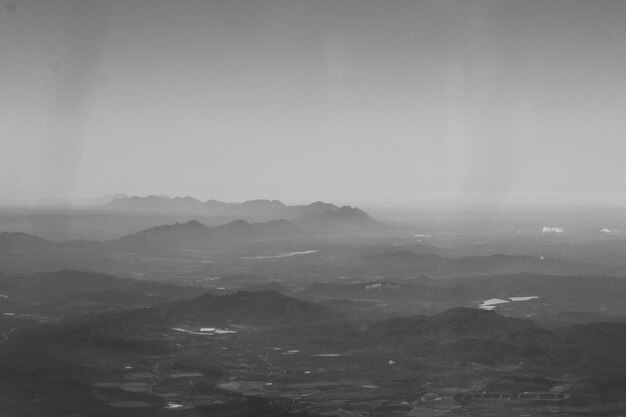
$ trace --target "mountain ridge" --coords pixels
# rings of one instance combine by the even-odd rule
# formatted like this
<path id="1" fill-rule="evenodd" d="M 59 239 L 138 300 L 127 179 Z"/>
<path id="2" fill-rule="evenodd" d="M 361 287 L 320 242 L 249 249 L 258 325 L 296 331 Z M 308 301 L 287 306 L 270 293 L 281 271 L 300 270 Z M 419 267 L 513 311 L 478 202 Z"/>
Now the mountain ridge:
<path id="1" fill-rule="evenodd" d="M 99 207 L 107 211 L 120 211 L 154 213 L 181 213 L 225 217 L 233 216 L 246 217 L 276 217 L 295 218 L 323 212 L 339 210 L 341 208 L 333 204 L 317 201 L 307 205 L 287 205 L 278 200 L 262 199 L 249 200 L 241 203 L 224 202 L 213 199 L 203 201 L 190 197 L 175 197 L 150 195 L 143 197 L 136 196 L 116 198 Z"/>
<path id="2" fill-rule="evenodd" d="M 266 327 L 289 326 L 300 324 L 325 322 L 331 320 L 338 320 L 344 318 L 341 314 L 320 305 L 286 296 L 273 290 L 263 291 L 239 291 L 233 294 L 217 295 L 207 293 L 191 299 L 184 299 L 153 306 L 153 308 L 134 313 L 135 319 L 164 320 L 174 323 L 194 322 L 209 325 L 239 324 Z"/>

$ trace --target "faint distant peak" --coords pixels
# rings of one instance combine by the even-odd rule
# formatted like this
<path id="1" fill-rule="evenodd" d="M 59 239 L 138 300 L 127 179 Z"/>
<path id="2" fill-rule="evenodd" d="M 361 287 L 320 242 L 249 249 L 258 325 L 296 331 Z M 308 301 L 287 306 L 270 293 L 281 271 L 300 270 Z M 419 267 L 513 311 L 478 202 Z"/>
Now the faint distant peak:
<path id="1" fill-rule="evenodd" d="M 207 226 L 196 220 L 191 220 L 187 222 L 182 224 L 178 223 L 176 224 L 189 228 L 196 228 L 207 229 Z"/>
<path id="2" fill-rule="evenodd" d="M 260 199 L 256 199 L 254 200 L 249 200 L 242 203 L 240 204 L 245 206 L 247 205 L 266 206 L 276 206 L 285 207 L 285 204 L 278 200 Z"/>
<path id="3" fill-rule="evenodd" d="M 172 199 L 170 196 L 166 195 L 150 195 L 145 197 L 133 196 L 132 199 L 137 199 L 152 200 L 156 200 L 161 199 L 168 200 Z"/>
<path id="4" fill-rule="evenodd" d="M 20 232 L 5 232 L 0 232 L 0 249 L 5 250 L 9 250 L 18 249 L 22 250 L 37 249 L 47 249 L 58 245 L 58 243 Z"/>
<path id="5" fill-rule="evenodd" d="M 247 221 L 239 219 L 234 221 L 233 221 L 221 227 L 245 227 L 250 225 L 251 223 Z"/>
<path id="6" fill-rule="evenodd" d="M 365 216 L 370 217 L 366 212 L 356 207 L 346 205 L 341 207 L 336 211 L 338 215 L 349 216 L 355 216 L 353 215 L 361 216 Z"/>
<path id="7" fill-rule="evenodd" d="M 336 205 L 331 203 L 328 203 L 320 201 L 316 201 L 308 205 L 309 208 L 311 208 L 319 210 L 334 211 L 339 210 L 339 206 Z"/>
<path id="8" fill-rule="evenodd" d="M 186 197 L 177 197 L 171 198 L 171 199 L 179 201 L 196 202 L 200 202 L 200 201 L 194 198 L 189 196 L 184 196 Z"/>

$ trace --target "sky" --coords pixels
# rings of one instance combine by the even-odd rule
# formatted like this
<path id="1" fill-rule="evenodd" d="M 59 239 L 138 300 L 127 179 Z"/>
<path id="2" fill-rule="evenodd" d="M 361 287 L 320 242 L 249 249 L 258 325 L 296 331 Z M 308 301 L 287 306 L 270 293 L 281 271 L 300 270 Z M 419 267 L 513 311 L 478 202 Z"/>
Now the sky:
<path id="1" fill-rule="evenodd" d="M 626 205 L 626 47 L 626 1 L 583 0 L 517 1 L 449 0 L 326 0 L 0 0 L 0 201 L 89 197 L 115 193 L 138 195 L 163 194 L 229 201 L 271 198 L 294 204 L 320 200 L 342 203 L 420 204 L 424 202 L 511 204 L 525 203 L 602 204 Z"/>

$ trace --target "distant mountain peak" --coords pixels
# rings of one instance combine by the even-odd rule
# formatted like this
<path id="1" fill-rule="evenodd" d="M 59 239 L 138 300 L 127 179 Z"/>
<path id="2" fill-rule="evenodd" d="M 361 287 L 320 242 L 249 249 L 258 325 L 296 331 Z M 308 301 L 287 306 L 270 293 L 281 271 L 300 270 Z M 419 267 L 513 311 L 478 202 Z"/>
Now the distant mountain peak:
<path id="1" fill-rule="evenodd" d="M 12 249 L 19 249 L 23 250 L 28 249 L 37 249 L 46 248 L 58 245 L 58 243 L 20 232 L 9 232 L 5 231 L 0 233 L 0 248 L 7 250 Z"/>
<path id="2" fill-rule="evenodd" d="M 146 230 L 164 229 L 162 230 L 168 229 L 172 230 L 176 229 L 183 230 L 205 230 L 209 228 L 197 220 L 190 220 L 183 223 L 177 222 L 171 225 L 167 225 L 157 226 Z"/>
<path id="3" fill-rule="evenodd" d="M 178 225 L 184 226 L 190 228 L 194 228 L 207 229 L 207 226 L 197 220 L 191 220 L 187 222 L 182 224 L 178 223 L 175 224 Z"/>
<path id="4" fill-rule="evenodd" d="M 311 208 L 312 208 L 328 210 L 329 211 L 334 211 L 339 209 L 339 207 L 334 204 L 321 201 L 317 201 L 312 203 L 311 203 L 307 206 Z"/>
<path id="5" fill-rule="evenodd" d="M 287 220 L 280 218 L 282 219 L 277 219 L 267 222 L 268 225 L 275 226 L 293 226 L 293 224 Z"/>
<path id="6" fill-rule="evenodd" d="M 362 210 L 348 205 L 337 208 L 336 206 L 332 209 L 311 214 L 302 218 L 296 219 L 296 223 L 310 230 L 319 234 L 323 234 L 327 233 L 334 234 L 342 234 L 346 233 L 357 234 L 361 234 L 378 233 L 385 230 L 386 226 L 373 218 Z"/>
<path id="7" fill-rule="evenodd" d="M 253 200 L 249 200 L 242 203 L 240 204 L 245 205 L 273 205 L 286 206 L 282 202 L 278 200 L 260 199 L 257 199 Z"/>
<path id="8" fill-rule="evenodd" d="M 144 197 L 136 196 L 132 196 L 131 199 L 140 200 L 169 200 L 173 199 L 169 196 L 167 195 L 151 195 Z"/>
<path id="9" fill-rule="evenodd" d="M 185 201 L 196 202 L 200 202 L 200 201 L 194 198 L 189 196 L 184 196 L 186 197 L 178 197 L 170 198 L 174 200 Z"/>
<path id="10" fill-rule="evenodd" d="M 226 224 L 227 225 L 221 226 L 224 227 L 244 227 L 250 225 L 251 223 L 247 221 L 240 219 L 238 219 Z"/>

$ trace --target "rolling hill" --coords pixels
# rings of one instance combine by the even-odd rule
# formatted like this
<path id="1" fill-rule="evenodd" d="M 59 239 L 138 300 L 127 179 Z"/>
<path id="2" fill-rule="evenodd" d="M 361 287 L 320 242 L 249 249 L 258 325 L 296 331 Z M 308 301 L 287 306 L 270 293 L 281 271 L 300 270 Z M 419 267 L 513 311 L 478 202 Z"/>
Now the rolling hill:
<path id="1" fill-rule="evenodd" d="M 206 294 L 195 298 L 157 305 L 149 311 L 143 311 L 140 315 L 134 316 L 138 319 L 163 320 L 179 323 L 187 322 L 202 323 L 209 325 L 240 324 L 266 327 L 283 326 L 311 323 L 321 323 L 343 318 L 340 314 L 314 303 L 298 300 L 270 290 L 254 292 L 241 291 L 236 293 L 218 296 L 210 294 Z"/>
<path id="2" fill-rule="evenodd" d="M 361 260 L 375 270 L 386 270 L 407 271 L 414 275 L 427 275 L 431 277 L 444 277 L 467 276 L 487 274 L 529 273 L 563 275 L 595 273 L 603 269 L 600 265 L 587 264 L 567 259 L 558 259 L 554 258 L 496 254 L 485 256 L 473 256 L 456 258 L 444 257 L 432 254 L 425 254 L 404 250 L 390 251 L 366 256 Z"/>

